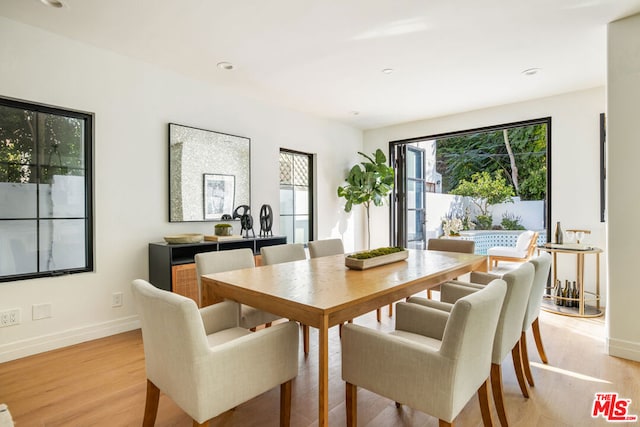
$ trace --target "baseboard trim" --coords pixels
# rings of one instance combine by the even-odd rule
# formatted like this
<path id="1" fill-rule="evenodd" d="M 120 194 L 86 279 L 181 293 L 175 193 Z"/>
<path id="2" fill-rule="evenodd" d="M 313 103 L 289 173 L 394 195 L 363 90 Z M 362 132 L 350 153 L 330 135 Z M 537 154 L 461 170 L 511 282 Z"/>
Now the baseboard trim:
<path id="1" fill-rule="evenodd" d="M 69 346 L 96 339 L 102 338 L 140 328 L 140 323 L 137 315 L 127 317 L 123 318 L 79 328 L 68 330 L 62 332 L 40 336 L 3 345 L 0 345 L 0 363 L 9 361 Z"/>
<path id="2" fill-rule="evenodd" d="M 640 343 L 616 339 L 611 338 L 607 337 L 605 343 L 607 351 L 609 355 L 622 358 L 640 362 Z"/>

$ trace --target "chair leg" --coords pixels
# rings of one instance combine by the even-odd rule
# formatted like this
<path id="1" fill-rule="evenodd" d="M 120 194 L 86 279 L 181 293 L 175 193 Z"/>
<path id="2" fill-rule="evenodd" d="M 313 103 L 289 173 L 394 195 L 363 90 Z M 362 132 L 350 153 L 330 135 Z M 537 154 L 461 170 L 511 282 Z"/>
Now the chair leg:
<path id="1" fill-rule="evenodd" d="M 272 326 L 272 322 L 268 322 L 265 324 L 265 328 L 268 328 Z"/>
<path id="2" fill-rule="evenodd" d="M 377 322 L 381 323 L 381 309 L 379 308 L 377 309 L 376 310 L 376 314 Z"/>
<path id="3" fill-rule="evenodd" d="M 454 425 L 454 423 L 452 422 L 448 422 L 441 419 L 439 421 L 439 427 L 453 427 Z"/>
<path id="4" fill-rule="evenodd" d="M 209 427 L 209 420 L 206 421 L 202 423 L 198 423 L 197 421 L 193 420 L 193 427 Z"/>
<path id="5" fill-rule="evenodd" d="M 530 386 L 535 386 L 530 367 L 530 363 L 528 357 L 527 340 L 525 330 L 521 334 L 520 343 L 522 362 L 523 367 L 525 376 Z"/>
<path id="6" fill-rule="evenodd" d="M 346 382 L 346 417 L 347 427 L 357 427 L 357 386 L 350 383 Z"/>
<path id="7" fill-rule="evenodd" d="M 160 393 L 160 389 L 147 378 L 146 398 L 144 414 L 143 421 L 143 427 L 153 427 L 156 419 L 158 408 Z"/>
<path id="8" fill-rule="evenodd" d="M 477 391 L 481 412 L 484 427 L 492 427 L 493 423 L 492 419 L 491 412 L 489 405 L 489 379 L 487 378 Z"/>
<path id="9" fill-rule="evenodd" d="M 427 289 L 427 297 L 428 299 L 432 299 L 431 289 Z"/>
<path id="10" fill-rule="evenodd" d="M 290 427 L 291 411 L 291 406 L 292 384 L 292 380 L 290 380 L 282 384 L 281 384 L 280 407 L 280 427 Z"/>
<path id="11" fill-rule="evenodd" d="M 491 386 L 498 417 L 502 426 L 503 427 L 508 427 L 508 421 L 506 415 L 504 404 L 503 395 L 502 379 L 501 370 L 501 365 L 492 363 L 491 368 Z"/>
<path id="12" fill-rule="evenodd" d="M 310 326 L 302 324 L 303 336 L 303 349 L 305 356 L 308 356 L 309 352 L 309 327 Z"/>
<path id="13" fill-rule="evenodd" d="M 537 349 L 541 359 L 544 364 L 548 364 L 548 361 L 542 342 L 540 333 L 538 317 L 532 322 L 532 330 Z"/>
<path id="14" fill-rule="evenodd" d="M 512 349 L 512 358 L 516 375 L 517 380 L 522 393 L 525 398 L 529 398 L 529 395 L 522 364 L 521 354 L 520 341 L 518 341 Z"/>
<path id="15" fill-rule="evenodd" d="M 391 317 L 392 317 L 393 313 L 393 304 L 389 304 L 388 309 L 388 316 Z"/>

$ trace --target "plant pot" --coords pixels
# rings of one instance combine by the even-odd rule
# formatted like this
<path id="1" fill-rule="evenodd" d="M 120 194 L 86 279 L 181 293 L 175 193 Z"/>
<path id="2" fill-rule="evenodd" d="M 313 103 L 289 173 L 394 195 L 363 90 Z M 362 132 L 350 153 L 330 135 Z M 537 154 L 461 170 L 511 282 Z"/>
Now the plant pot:
<path id="1" fill-rule="evenodd" d="M 409 253 L 408 250 L 401 251 L 385 255 L 382 255 L 371 258 L 365 259 L 358 259 L 347 256 L 345 258 L 345 266 L 351 269 L 359 270 L 363 270 L 387 264 L 404 260 L 408 257 Z"/>

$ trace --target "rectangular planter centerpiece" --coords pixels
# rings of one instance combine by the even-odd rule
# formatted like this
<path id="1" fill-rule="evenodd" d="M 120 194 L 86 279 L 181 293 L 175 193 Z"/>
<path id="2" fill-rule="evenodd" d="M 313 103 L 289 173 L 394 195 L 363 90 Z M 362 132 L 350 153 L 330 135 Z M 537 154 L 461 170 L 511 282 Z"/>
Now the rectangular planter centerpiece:
<path id="1" fill-rule="evenodd" d="M 348 268 L 358 270 L 363 270 L 387 264 L 404 260 L 408 258 L 409 253 L 407 249 L 389 254 L 376 256 L 371 258 L 363 259 L 352 258 L 349 254 L 345 258 L 345 264 Z"/>

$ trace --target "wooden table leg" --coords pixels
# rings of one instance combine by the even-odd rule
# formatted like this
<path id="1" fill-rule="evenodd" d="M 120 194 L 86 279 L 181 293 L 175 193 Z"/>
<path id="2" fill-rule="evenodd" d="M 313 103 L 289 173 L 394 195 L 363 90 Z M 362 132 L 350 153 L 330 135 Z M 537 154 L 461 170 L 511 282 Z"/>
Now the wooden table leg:
<path id="1" fill-rule="evenodd" d="M 328 375 L 329 371 L 328 360 L 328 316 L 324 316 L 322 319 L 322 324 L 319 330 L 319 419 L 318 426 L 323 427 L 328 426 Z"/>

